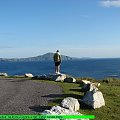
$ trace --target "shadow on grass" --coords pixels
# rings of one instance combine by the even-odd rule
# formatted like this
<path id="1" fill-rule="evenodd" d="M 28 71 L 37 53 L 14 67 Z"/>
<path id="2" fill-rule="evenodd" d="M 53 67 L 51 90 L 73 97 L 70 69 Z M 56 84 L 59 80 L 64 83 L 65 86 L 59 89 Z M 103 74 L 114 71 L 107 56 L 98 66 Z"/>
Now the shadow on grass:
<path id="1" fill-rule="evenodd" d="M 60 105 L 61 101 L 62 103 L 63 98 L 56 98 L 58 99 L 50 100 L 49 101 L 50 103 L 54 103 L 56 105 Z"/>
<path id="2" fill-rule="evenodd" d="M 80 89 L 70 89 L 70 91 L 80 92 L 82 90 Z"/>
<path id="3" fill-rule="evenodd" d="M 50 95 L 43 96 L 41 97 L 54 98 L 54 99 L 49 100 L 50 103 L 54 103 L 56 105 L 60 105 L 60 104 L 64 98 L 68 97 L 72 97 L 78 99 L 78 100 L 80 104 L 80 109 L 84 110 L 89 109 L 89 110 L 93 110 L 93 108 L 92 107 L 87 105 L 80 101 L 83 97 L 83 95 L 73 94 L 48 94 Z"/>
<path id="4" fill-rule="evenodd" d="M 79 87 L 82 87 L 83 85 L 84 84 L 79 84 Z"/>
<path id="5" fill-rule="evenodd" d="M 72 97 L 77 99 L 81 99 L 83 96 L 82 95 L 74 94 L 50 94 L 48 95 L 43 96 L 41 97 L 54 98 L 63 98 L 61 99 L 68 97 Z"/>
<path id="6" fill-rule="evenodd" d="M 54 98 L 49 100 L 50 103 L 55 103 L 53 104 L 59 105 L 62 101 L 64 98 L 68 97 L 72 97 L 77 99 L 81 99 L 83 96 L 82 95 L 72 94 L 48 94 L 50 95 L 43 96 L 41 97 Z"/>
<path id="7" fill-rule="evenodd" d="M 40 112 L 40 113 L 44 111 L 45 110 L 50 110 L 51 108 L 51 106 L 43 106 L 38 105 L 34 106 L 31 106 L 28 108 L 35 112 Z"/>
<path id="8" fill-rule="evenodd" d="M 85 92 L 85 90 L 81 88 L 79 89 L 70 89 L 70 91 L 79 92 L 85 93 L 87 90 Z"/>

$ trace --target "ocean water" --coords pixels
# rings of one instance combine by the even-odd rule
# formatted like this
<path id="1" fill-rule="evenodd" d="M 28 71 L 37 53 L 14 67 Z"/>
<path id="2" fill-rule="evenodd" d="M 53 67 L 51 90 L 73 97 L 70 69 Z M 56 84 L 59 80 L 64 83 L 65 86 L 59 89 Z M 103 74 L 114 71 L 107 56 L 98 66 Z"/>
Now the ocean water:
<path id="1" fill-rule="evenodd" d="M 62 61 L 61 68 L 61 73 L 69 74 L 75 77 L 90 77 L 98 79 L 102 79 L 112 75 L 118 75 L 116 76 L 120 77 L 120 59 L 115 58 L 113 59 L 89 59 L 83 60 L 85 59 L 70 61 Z M 0 72 L 5 72 L 9 74 L 7 75 L 22 75 L 26 73 L 32 73 L 34 75 L 41 75 L 45 74 L 54 73 L 54 62 L 52 61 L 45 61 L 43 62 L 0 62 Z"/>

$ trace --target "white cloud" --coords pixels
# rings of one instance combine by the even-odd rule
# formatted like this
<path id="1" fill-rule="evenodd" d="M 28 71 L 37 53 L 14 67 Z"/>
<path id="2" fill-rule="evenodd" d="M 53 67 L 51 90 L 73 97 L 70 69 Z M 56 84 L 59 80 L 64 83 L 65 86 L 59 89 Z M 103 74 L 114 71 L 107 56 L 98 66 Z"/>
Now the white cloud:
<path id="1" fill-rule="evenodd" d="M 120 7 L 120 0 L 102 0 L 100 3 L 101 6 L 106 7 Z"/>

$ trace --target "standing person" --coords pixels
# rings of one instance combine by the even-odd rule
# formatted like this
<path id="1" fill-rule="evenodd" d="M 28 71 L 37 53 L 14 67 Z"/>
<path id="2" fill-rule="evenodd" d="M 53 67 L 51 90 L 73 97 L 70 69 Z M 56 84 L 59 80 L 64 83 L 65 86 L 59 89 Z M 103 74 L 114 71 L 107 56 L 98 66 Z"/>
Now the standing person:
<path id="1" fill-rule="evenodd" d="M 62 58 L 61 60 L 61 54 L 60 56 L 59 50 L 57 50 L 53 57 L 54 58 L 55 68 L 55 72 L 56 74 L 60 74 L 60 66 L 61 62 Z"/>

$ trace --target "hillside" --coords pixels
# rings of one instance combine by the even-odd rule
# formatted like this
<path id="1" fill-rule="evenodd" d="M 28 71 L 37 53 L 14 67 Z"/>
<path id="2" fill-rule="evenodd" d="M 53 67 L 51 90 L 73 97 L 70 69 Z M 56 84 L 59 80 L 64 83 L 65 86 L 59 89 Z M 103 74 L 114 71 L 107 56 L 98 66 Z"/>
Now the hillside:
<path id="1" fill-rule="evenodd" d="M 54 53 L 46 53 L 46 54 L 34 57 L 22 58 L 10 58 L 12 59 L 6 58 L 0 58 L 0 61 L 9 61 L 13 62 L 22 61 L 27 61 L 25 62 L 30 61 L 52 61 L 53 59 L 53 57 Z M 62 55 L 62 59 L 63 61 L 66 60 L 64 61 L 69 60 L 74 60 L 79 58 L 68 57 L 70 56 L 68 56 Z"/>

